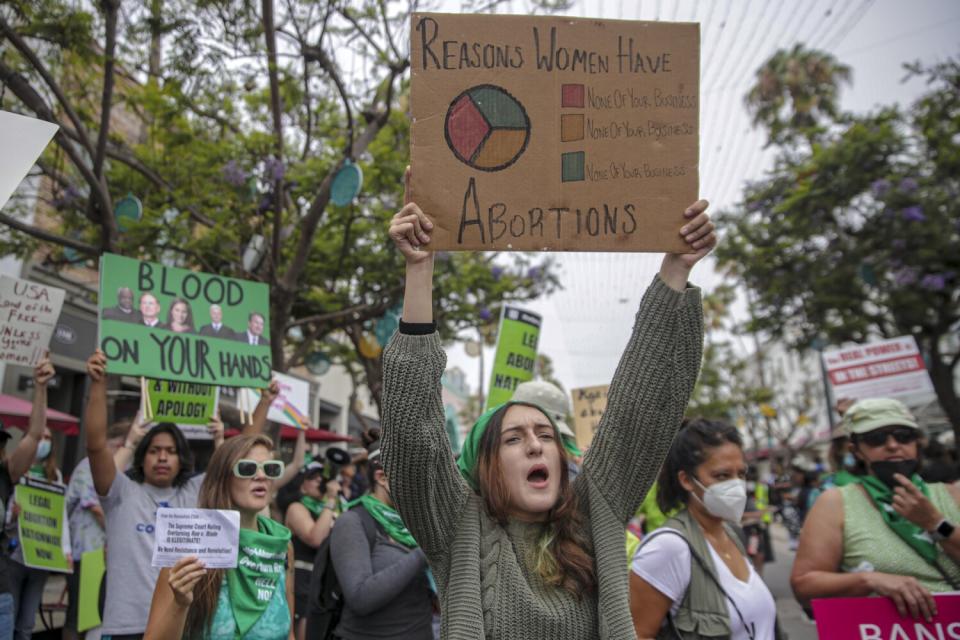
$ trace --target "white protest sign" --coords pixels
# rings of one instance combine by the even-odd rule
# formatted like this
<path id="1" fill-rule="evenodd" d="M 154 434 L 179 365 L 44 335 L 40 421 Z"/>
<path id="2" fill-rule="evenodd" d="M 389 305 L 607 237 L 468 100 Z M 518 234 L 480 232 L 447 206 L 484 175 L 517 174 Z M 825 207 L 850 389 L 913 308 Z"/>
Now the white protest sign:
<path id="1" fill-rule="evenodd" d="M 4 153 L 0 154 L 0 209 L 5 205 L 13 192 L 39 157 L 58 129 L 57 125 L 44 121 L 0 110 L 0 140 L 3 140 Z"/>
<path id="2" fill-rule="evenodd" d="M 836 398 L 860 399 L 882 397 L 893 397 L 926 394 L 934 392 L 925 364 L 913 337 L 905 336 L 846 348 L 824 351 L 823 360 Z"/>
<path id="3" fill-rule="evenodd" d="M 4 275 L 0 279 L 0 361 L 9 362 L 24 366 L 36 366 L 48 348 L 60 314 L 65 294 L 64 290 Z"/>
<path id="4" fill-rule="evenodd" d="M 273 379 L 277 380 L 280 390 L 279 394 L 272 404 L 268 412 L 268 419 L 275 422 L 301 429 L 311 428 L 309 396 L 310 392 L 310 383 L 299 378 L 274 371 L 272 375 Z M 249 389 L 242 389 L 241 394 L 245 396 L 241 403 L 251 413 L 260 399 L 259 390 Z"/>
<path id="5" fill-rule="evenodd" d="M 209 569 L 237 568 L 240 523 L 238 511 L 225 510 L 175 508 L 159 508 L 156 515 L 155 542 L 152 563 L 153 567 L 171 567 L 184 556 L 195 556 Z"/>

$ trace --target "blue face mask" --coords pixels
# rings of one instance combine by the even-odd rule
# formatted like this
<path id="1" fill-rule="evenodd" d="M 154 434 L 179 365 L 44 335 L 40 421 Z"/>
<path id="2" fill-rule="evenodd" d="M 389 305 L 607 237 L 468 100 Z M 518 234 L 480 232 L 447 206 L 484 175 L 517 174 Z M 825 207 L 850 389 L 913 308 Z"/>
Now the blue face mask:
<path id="1" fill-rule="evenodd" d="M 49 456 L 51 449 L 51 442 L 47 440 L 44 440 L 39 443 L 36 456 L 38 460 L 45 460 Z"/>

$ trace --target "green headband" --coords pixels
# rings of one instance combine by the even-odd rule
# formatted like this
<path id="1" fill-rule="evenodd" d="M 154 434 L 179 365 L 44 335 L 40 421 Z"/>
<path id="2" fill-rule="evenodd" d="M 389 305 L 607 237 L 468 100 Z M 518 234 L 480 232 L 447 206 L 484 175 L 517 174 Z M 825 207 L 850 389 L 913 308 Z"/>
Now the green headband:
<path id="1" fill-rule="evenodd" d="M 516 405 L 523 405 L 535 408 L 545 415 L 554 429 L 556 436 L 561 438 L 561 442 L 568 453 L 577 456 L 581 455 L 575 444 L 567 442 L 566 438 L 561 437 L 554 421 L 545 410 L 533 403 L 509 401 L 488 410 L 479 417 L 468 434 L 462 448 L 457 464 L 461 474 L 474 491 L 479 491 L 479 484 L 476 477 L 476 470 L 479 457 L 480 443 L 493 416 L 502 409 Z"/>

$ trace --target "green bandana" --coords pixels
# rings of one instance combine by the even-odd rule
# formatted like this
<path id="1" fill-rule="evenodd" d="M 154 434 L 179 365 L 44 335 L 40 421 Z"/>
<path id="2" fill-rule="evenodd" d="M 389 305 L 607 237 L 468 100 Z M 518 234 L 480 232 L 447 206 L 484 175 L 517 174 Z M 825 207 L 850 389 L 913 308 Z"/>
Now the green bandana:
<path id="1" fill-rule="evenodd" d="M 321 501 L 307 495 L 303 495 L 300 499 L 301 504 L 306 507 L 311 514 L 315 519 L 319 517 L 326 505 Z"/>
<path id="2" fill-rule="evenodd" d="M 238 567 L 227 571 L 227 581 L 231 605 L 236 623 L 238 638 L 242 638 L 259 619 L 271 601 L 285 569 L 291 533 L 289 529 L 270 519 L 258 516 L 258 531 L 240 528 Z"/>
<path id="3" fill-rule="evenodd" d="M 844 469 L 841 469 L 833 474 L 832 482 L 835 487 L 842 487 L 857 482 L 858 476 Z"/>
<path id="4" fill-rule="evenodd" d="M 479 484 L 475 474 L 479 456 L 480 443 L 492 417 L 501 409 L 516 405 L 524 405 L 533 407 L 541 411 L 554 427 L 555 435 L 560 438 L 559 433 L 553 420 L 546 411 L 536 405 L 530 403 L 509 401 L 500 405 L 493 407 L 480 416 L 469 432 L 463 445 L 457 464 L 461 474 L 469 485 L 475 491 L 479 491 Z M 564 441 L 564 447 L 568 452 L 573 453 Z"/>
<path id="5" fill-rule="evenodd" d="M 366 494 L 350 504 L 351 508 L 355 504 L 361 504 L 367 511 L 384 529 L 393 540 L 409 548 L 416 548 L 418 544 L 409 531 L 397 511 L 377 499 L 372 495 Z"/>
<path id="6" fill-rule="evenodd" d="M 562 443 L 567 453 L 574 457 L 583 457 L 583 452 L 579 448 L 576 443 L 574 439 L 565 436 L 561 436 Z"/>
<path id="7" fill-rule="evenodd" d="M 893 490 L 875 476 L 859 476 L 856 480 L 864 487 L 876 507 L 880 512 L 886 524 L 927 562 L 933 566 L 937 566 L 938 551 L 936 546 L 930 539 L 928 534 L 919 527 L 894 511 L 892 504 L 894 495 Z M 915 473 L 911 479 L 914 485 L 919 488 L 925 497 L 929 498 L 929 492 L 927 484 Z"/>

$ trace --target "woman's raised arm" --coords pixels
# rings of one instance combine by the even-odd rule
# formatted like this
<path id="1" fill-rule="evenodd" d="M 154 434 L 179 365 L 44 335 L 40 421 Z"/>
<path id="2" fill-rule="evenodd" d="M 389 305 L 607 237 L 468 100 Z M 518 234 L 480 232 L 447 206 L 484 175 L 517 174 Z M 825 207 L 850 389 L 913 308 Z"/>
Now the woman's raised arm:
<path id="1" fill-rule="evenodd" d="M 466 502 L 468 489 L 456 468 L 446 433 L 440 380 L 446 366 L 446 357 L 433 324 L 432 295 L 433 255 L 423 247 L 429 243 L 432 225 L 416 204 L 407 197 L 404 208 L 391 221 L 390 237 L 406 259 L 406 281 L 401 329 L 395 334 L 383 355 L 383 414 L 382 455 L 391 495 L 405 523 L 432 562 L 440 561 L 455 533 L 457 518 Z M 409 168 L 405 179 L 409 197 Z"/>
<path id="2" fill-rule="evenodd" d="M 610 386 L 607 406 L 584 462 L 584 473 L 625 523 L 629 520 L 653 483 L 678 428 L 698 375 L 701 361 L 703 333 L 702 304 L 699 289 L 687 286 L 690 270 L 717 244 L 714 226 L 706 213 L 707 201 L 700 200 L 685 211 L 686 223 L 679 233 L 691 247 L 692 254 L 666 254 L 658 275 L 645 293 L 637 314 L 633 331 Z"/>

